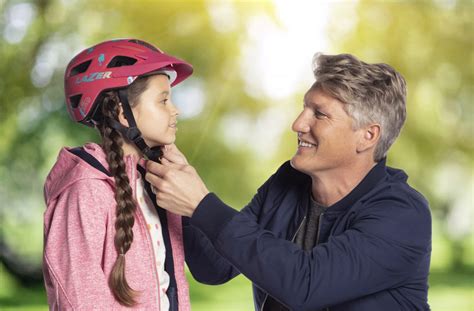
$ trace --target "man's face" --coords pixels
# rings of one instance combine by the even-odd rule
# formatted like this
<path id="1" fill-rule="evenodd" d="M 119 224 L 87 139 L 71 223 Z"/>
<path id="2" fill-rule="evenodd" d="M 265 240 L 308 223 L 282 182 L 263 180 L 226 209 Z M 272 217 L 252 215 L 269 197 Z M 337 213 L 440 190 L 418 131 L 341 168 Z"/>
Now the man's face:
<path id="1" fill-rule="evenodd" d="M 338 173 L 344 172 L 345 169 L 350 168 L 356 159 L 357 151 L 356 147 L 361 135 L 361 131 L 353 130 L 352 126 L 353 122 L 352 118 L 347 114 L 343 107 L 344 104 L 335 98 L 328 95 L 318 88 L 311 88 L 306 94 L 304 98 L 304 105 L 303 110 L 294 122 L 292 126 L 293 131 L 297 133 L 298 137 L 298 146 L 297 151 L 291 160 L 291 165 L 296 169 L 311 176 L 329 172 Z"/>

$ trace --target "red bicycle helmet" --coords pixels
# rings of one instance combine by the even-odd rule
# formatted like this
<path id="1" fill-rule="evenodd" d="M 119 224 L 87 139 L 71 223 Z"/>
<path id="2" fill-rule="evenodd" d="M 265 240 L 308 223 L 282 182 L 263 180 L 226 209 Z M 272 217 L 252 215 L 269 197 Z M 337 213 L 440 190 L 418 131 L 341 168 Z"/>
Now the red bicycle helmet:
<path id="1" fill-rule="evenodd" d="M 90 126 L 94 125 L 93 118 L 98 106 L 101 93 L 109 90 L 125 88 L 139 76 L 151 73 L 161 69 L 169 69 L 176 73 L 176 78 L 170 86 L 176 85 L 191 75 L 193 71 L 192 66 L 184 61 L 164 53 L 159 49 L 149 43 L 135 39 L 117 39 L 103 42 L 82 51 L 69 62 L 64 76 L 66 103 L 67 109 L 73 120 Z"/>

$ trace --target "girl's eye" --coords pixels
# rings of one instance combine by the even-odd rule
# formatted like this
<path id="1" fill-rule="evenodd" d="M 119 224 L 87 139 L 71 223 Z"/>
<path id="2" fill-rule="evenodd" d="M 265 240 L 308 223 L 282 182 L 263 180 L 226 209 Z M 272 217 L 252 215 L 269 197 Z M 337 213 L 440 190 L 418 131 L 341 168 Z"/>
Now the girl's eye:
<path id="1" fill-rule="evenodd" d="M 166 105 L 168 101 L 168 99 L 165 99 L 161 101 L 161 103 Z"/>

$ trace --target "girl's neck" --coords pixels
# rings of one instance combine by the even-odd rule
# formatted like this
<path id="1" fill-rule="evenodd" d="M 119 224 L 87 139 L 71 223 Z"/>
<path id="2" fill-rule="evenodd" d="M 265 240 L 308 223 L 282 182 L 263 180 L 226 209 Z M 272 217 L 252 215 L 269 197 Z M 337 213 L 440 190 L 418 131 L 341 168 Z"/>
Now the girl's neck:
<path id="1" fill-rule="evenodd" d="M 142 158 L 143 156 L 141 152 L 135 145 L 128 142 L 124 141 L 122 145 L 122 148 L 125 156 L 131 155 L 138 158 Z"/>

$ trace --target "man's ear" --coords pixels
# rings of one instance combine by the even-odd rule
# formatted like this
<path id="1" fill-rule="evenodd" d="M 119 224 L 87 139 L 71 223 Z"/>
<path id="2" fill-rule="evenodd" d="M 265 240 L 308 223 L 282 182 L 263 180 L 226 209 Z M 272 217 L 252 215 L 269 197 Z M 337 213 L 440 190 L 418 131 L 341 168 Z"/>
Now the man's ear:
<path id="1" fill-rule="evenodd" d="M 357 145 L 357 152 L 360 153 L 370 149 L 375 148 L 376 145 L 380 138 L 380 131 L 381 129 L 379 124 L 371 124 L 371 125 L 361 128 L 361 135 L 359 141 Z"/>
<path id="2" fill-rule="evenodd" d="M 123 125 L 127 127 L 129 127 L 129 124 L 125 116 L 124 111 L 122 105 L 122 103 L 119 103 L 119 108 L 118 121 Z"/>

